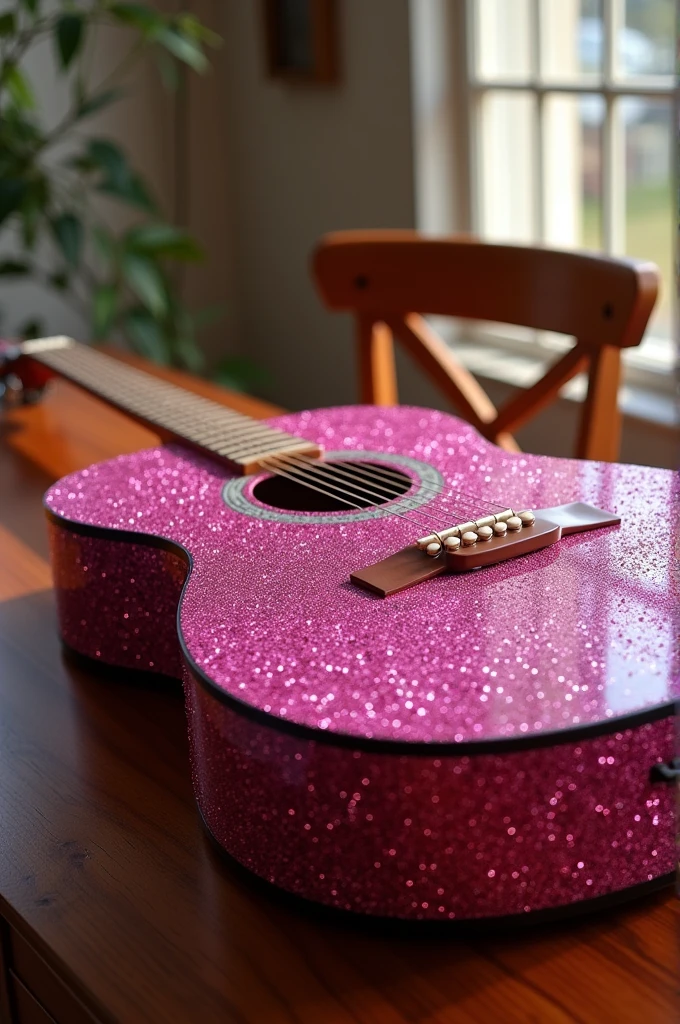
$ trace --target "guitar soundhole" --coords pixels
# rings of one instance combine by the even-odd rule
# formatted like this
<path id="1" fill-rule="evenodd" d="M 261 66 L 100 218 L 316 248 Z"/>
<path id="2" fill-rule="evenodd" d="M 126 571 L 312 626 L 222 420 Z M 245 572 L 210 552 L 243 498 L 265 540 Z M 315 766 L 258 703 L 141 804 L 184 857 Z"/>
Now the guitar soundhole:
<path id="1" fill-rule="evenodd" d="M 413 482 L 410 477 L 394 468 L 366 462 L 343 462 L 316 463 L 313 474 L 306 476 L 309 486 L 281 476 L 270 476 L 258 482 L 253 489 L 253 495 L 261 502 L 274 508 L 289 511 L 329 512 L 336 511 L 350 512 L 354 508 L 363 509 L 375 507 L 398 498 L 409 490 Z"/>

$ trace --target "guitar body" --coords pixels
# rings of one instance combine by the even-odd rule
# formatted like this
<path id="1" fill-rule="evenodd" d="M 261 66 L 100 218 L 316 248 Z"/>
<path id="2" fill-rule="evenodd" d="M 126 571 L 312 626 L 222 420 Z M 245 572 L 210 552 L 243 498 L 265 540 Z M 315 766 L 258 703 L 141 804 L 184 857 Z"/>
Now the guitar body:
<path id="1" fill-rule="evenodd" d="M 450 487 L 518 508 L 541 508 L 582 500 L 621 514 L 622 525 L 568 537 L 538 552 L 461 575 L 443 575 L 384 599 L 349 583 L 350 573 L 416 541 L 418 528 L 380 507 L 326 513 L 276 508 L 256 494 L 262 476 L 232 477 L 219 466 L 178 446 L 159 447 L 97 465 L 59 481 L 46 496 L 61 633 L 67 647 L 105 664 L 184 678 L 196 798 L 206 826 L 225 851 L 256 874 L 290 892 L 327 905 L 373 915 L 414 919 L 463 920 L 565 910 L 635 893 L 670 880 L 675 865 L 675 789 L 658 772 L 675 755 L 674 700 L 679 685 L 673 634 L 678 600 L 673 554 L 674 474 L 645 468 L 503 453 L 454 416 L 422 409 L 353 407 L 286 416 L 274 425 L 347 457 L 397 469 L 413 479 L 412 491 L 391 508 L 425 508 Z"/>

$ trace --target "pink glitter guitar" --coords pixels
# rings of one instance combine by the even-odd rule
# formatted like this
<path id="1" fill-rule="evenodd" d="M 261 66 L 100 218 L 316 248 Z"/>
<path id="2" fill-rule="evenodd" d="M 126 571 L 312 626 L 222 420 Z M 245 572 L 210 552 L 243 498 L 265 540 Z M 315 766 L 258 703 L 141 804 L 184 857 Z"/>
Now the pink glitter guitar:
<path id="1" fill-rule="evenodd" d="M 260 424 L 61 338 L 25 345 L 22 358 L 67 377 L 147 423 L 171 443 L 97 465 L 59 481 L 45 495 L 61 633 L 66 647 L 104 665 L 184 679 L 195 792 L 203 822 L 223 849 L 261 878 L 317 903 L 371 915 L 444 921 L 556 913 L 635 895 L 669 881 L 674 872 L 676 742 L 673 714 L 679 679 L 674 644 L 677 597 L 671 520 L 676 484 L 671 472 L 634 466 L 582 462 L 502 452 L 454 416 L 422 409 L 357 407 L 311 411 Z"/>

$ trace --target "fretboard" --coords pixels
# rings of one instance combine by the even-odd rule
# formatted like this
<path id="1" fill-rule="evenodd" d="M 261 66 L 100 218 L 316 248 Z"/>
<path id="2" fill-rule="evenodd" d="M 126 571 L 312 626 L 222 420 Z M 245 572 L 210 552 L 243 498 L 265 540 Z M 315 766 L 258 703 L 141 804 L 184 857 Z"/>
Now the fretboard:
<path id="1" fill-rule="evenodd" d="M 59 337 L 25 342 L 21 347 L 24 354 L 152 429 L 164 440 L 173 439 L 203 451 L 210 456 L 225 462 L 242 473 L 255 472 L 266 457 L 292 453 L 313 456 L 321 454 L 319 448 L 310 442 L 228 409 L 218 403 L 185 390 L 96 350 L 76 343 L 71 338 Z"/>

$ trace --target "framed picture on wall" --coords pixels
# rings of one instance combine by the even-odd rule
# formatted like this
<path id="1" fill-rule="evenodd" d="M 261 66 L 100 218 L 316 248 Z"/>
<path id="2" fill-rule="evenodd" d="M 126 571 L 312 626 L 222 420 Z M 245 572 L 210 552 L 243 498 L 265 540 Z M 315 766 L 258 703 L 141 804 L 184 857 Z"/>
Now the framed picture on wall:
<path id="1" fill-rule="evenodd" d="M 263 0 L 267 74 L 272 77 L 299 84 L 332 84 L 338 81 L 338 54 L 335 0 Z"/>

